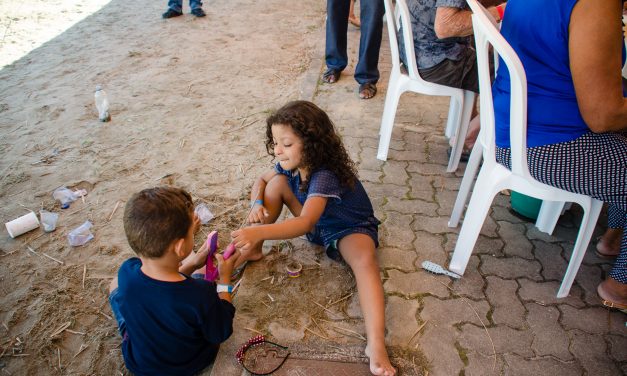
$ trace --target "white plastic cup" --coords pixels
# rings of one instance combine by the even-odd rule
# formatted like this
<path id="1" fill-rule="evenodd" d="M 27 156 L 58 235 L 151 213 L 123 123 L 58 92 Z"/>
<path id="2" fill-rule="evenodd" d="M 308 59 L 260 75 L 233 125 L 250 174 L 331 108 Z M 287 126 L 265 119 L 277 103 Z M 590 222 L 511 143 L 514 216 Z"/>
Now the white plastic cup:
<path id="1" fill-rule="evenodd" d="M 36 214 L 33 211 L 27 214 L 20 217 L 9 222 L 5 223 L 6 228 L 10 236 L 14 238 L 39 227 L 39 221 Z"/>

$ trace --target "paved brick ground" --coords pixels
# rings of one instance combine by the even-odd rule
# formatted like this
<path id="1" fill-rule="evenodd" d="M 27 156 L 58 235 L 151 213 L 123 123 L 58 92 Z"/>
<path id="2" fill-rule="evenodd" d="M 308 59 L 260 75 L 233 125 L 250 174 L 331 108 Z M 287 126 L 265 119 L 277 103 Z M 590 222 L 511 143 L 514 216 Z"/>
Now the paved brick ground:
<path id="1" fill-rule="evenodd" d="M 560 300 L 555 297 L 569 257 L 578 227 L 579 212 L 566 213 L 552 236 L 541 233 L 530 224 L 509 213 L 509 196 L 499 195 L 495 200 L 463 279 L 453 282 L 447 277 L 430 275 L 420 268 L 421 261 L 428 260 L 447 266 L 459 231 L 446 226 L 463 172 L 463 164 L 456 174 L 445 173 L 447 143 L 443 135 L 448 105 L 446 98 L 405 94 L 399 104 L 388 160 L 384 163 L 376 159 L 379 124 L 383 107 L 390 65 L 387 37 L 385 33 L 380 61 L 381 77 L 378 95 L 368 102 L 357 98 L 357 84 L 352 78 L 358 31 L 351 27 L 349 38 L 352 60 L 339 82 L 333 85 L 317 85 L 316 80 L 323 66 L 321 50 L 319 64 L 312 64 L 301 97 L 313 101 L 328 111 L 340 130 L 351 155 L 359 165 L 360 176 L 374 204 L 377 217 L 381 219 L 380 263 L 386 295 L 387 343 L 397 349 L 407 346 L 413 335 L 423 323 L 423 328 L 410 345 L 420 348 L 429 362 L 428 373 L 432 375 L 477 375 L 496 374 L 519 375 L 627 375 L 627 326 L 625 314 L 603 308 L 596 294 L 596 287 L 611 265 L 588 252 L 569 297 Z M 234 346 L 226 344 L 212 374 L 222 374 L 228 353 Z M 247 325 L 239 320 L 234 343 L 251 334 L 242 329 Z"/>

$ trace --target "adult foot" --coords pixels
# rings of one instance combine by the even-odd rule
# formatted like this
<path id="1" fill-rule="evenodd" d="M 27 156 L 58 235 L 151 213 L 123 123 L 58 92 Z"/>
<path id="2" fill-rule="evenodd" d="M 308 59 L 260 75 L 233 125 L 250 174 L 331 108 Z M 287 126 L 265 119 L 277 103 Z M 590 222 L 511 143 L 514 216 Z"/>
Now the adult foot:
<path id="1" fill-rule="evenodd" d="M 375 96 L 377 92 L 377 88 L 375 83 L 369 82 L 371 83 L 364 83 L 359 85 L 359 97 L 362 99 L 369 99 Z"/>
<path id="2" fill-rule="evenodd" d="M 618 256 L 620 249 L 620 244 L 622 236 L 622 229 L 608 229 L 599 239 L 596 246 L 596 253 L 599 257 L 604 258 L 615 258 Z"/>
<path id="3" fill-rule="evenodd" d="M 206 15 L 206 14 L 202 8 L 196 8 L 192 10 L 191 13 L 192 14 L 197 17 L 205 17 Z"/>
<path id="4" fill-rule="evenodd" d="M 170 8 L 166 11 L 166 12 L 162 14 L 162 18 L 165 19 L 167 19 L 180 16 L 182 15 L 182 12 L 174 10 Z"/>
<path id="5" fill-rule="evenodd" d="M 338 81 L 341 75 L 341 71 L 336 69 L 330 68 L 328 68 L 323 74 L 321 80 L 326 83 L 331 84 L 332 84 Z"/>
<path id="6" fill-rule="evenodd" d="M 627 309 L 627 284 L 622 283 L 617 281 L 611 277 L 606 277 L 608 278 L 598 285 L 597 289 L 598 295 L 603 299 L 602 303 L 606 306 L 611 308 L 615 308 L 623 310 Z"/>
<path id="7" fill-rule="evenodd" d="M 382 376 L 392 376 L 396 375 L 396 370 L 391 364 L 389 360 L 387 352 L 384 345 L 377 346 L 373 346 L 367 345 L 365 349 L 365 354 L 369 357 L 370 361 L 370 370 L 373 375 Z"/>

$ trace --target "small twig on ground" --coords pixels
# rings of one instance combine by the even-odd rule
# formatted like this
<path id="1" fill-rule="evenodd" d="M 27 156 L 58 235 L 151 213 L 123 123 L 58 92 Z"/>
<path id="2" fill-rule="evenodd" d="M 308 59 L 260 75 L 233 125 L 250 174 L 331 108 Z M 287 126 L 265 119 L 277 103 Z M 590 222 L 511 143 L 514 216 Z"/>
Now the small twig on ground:
<path id="1" fill-rule="evenodd" d="M 340 332 L 343 331 L 346 333 L 340 333 L 346 335 L 347 335 L 366 341 L 366 338 L 362 335 L 361 334 L 349 329 L 330 324 L 332 328 L 340 330 Z"/>
<path id="2" fill-rule="evenodd" d="M 27 249 L 34 254 L 38 256 L 39 254 L 33 249 L 29 246 L 27 246 Z"/>
<path id="3" fill-rule="evenodd" d="M 45 253 L 40 253 L 44 256 L 50 259 L 51 260 L 56 262 L 62 265 L 64 265 L 64 262 L 57 259 Z"/>
<path id="4" fill-rule="evenodd" d="M 242 130 L 253 124 L 254 124 L 260 120 L 258 119 L 257 119 L 238 127 L 237 128 L 224 131 L 223 130 L 223 134 L 226 134 Z"/>
<path id="5" fill-rule="evenodd" d="M 245 327 L 243 328 L 252 332 L 257 333 L 261 335 L 265 335 L 263 333 L 257 330 L 251 328 Z"/>
<path id="6" fill-rule="evenodd" d="M 313 300 L 312 301 L 312 302 L 330 313 L 335 314 L 335 313 L 324 306 Z"/>
<path id="7" fill-rule="evenodd" d="M 50 335 L 50 338 L 52 338 L 58 335 L 68 328 L 71 324 L 71 321 L 68 321 L 62 325 Z"/>
<path id="8" fill-rule="evenodd" d="M 327 337 L 312 330 L 307 327 L 306 326 L 304 330 L 309 332 L 321 338 L 328 340 L 330 340 L 331 339 Z"/>
<path id="9" fill-rule="evenodd" d="M 15 250 L 2 254 L 0 257 L 4 257 L 14 253 L 18 251 L 20 249 L 15 249 Z"/>
<path id="10" fill-rule="evenodd" d="M 313 322 L 320 332 L 328 336 L 328 334 L 317 322 L 314 317 L 311 317 L 312 322 Z"/>
<path id="11" fill-rule="evenodd" d="M 86 349 L 87 349 L 89 345 L 81 344 L 81 345 L 78 352 L 72 357 L 75 358 Z"/>
<path id="12" fill-rule="evenodd" d="M 97 312 L 105 317 L 110 320 L 112 320 L 114 319 L 110 316 L 99 310 L 98 312 L 97 310 Z"/>
<path id="13" fill-rule="evenodd" d="M 262 300 L 260 302 L 266 306 L 266 307 L 271 308 L 269 305 Z"/>
<path id="14" fill-rule="evenodd" d="M 353 295 L 353 291 L 345 296 L 333 302 L 328 304 L 327 307 L 330 307 L 344 300 L 345 300 Z"/>
<path id="15" fill-rule="evenodd" d="M 271 301 L 272 302 L 276 301 L 275 300 L 268 292 L 267 295 Z"/>
<path id="16" fill-rule="evenodd" d="M 75 331 L 71 330 L 66 328 L 65 331 L 71 333 L 71 334 L 82 335 L 86 335 L 86 333 Z"/>
<path id="17" fill-rule="evenodd" d="M 69 215 L 67 216 L 72 215 L 81 211 L 91 206 L 88 203 L 87 205 L 70 213 L 67 214 Z"/>
<path id="18" fill-rule="evenodd" d="M 60 349 L 57 347 L 58 362 L 59 370 L 62 370 L 61 361 L 60 353 Z"/>
<path id="19" fill-rule="evenodd" d="M 416 336 L 424 327 L 428 322 L 430 320 L 426 320 L 423 324 L 421 324 L 412 336 L 408 341 L 406 345 L 407 346 L 409 346 L 411 342 Z"/>
<path id="20" fill-rule="evenodd" d="M 109 216 L 107 220 L 108 222 L 111 221 L 112 218 L 118 207 L 120 203 L 120 201 L 118 200 L 115 205 L 114 208 Z"/>
<path id="21" fill-rule="evenodd" d="M 85 287 L 86 272 L 87 270 L 86 265 L 85 263 L 84 267 L 82 279 L 82 289 L 86 288 Z"/>

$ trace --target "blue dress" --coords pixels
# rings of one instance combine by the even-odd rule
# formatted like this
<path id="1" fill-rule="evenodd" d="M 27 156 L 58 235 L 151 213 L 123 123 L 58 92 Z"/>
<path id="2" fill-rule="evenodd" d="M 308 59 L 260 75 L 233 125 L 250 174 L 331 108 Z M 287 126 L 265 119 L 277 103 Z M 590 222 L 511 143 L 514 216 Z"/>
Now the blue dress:
<path id="1" fill-rule="evenodd" d="M 352 190 L 347 187 L 342 187 L 339 180 L 335 174 L 328 170 L 318 170 L 311 173 L 307 192 L 300 192 L 301 180 L 298 170 L 292 171 L 285 171 L 278 162 L 275 167 L 277 173 L 287 176 L 289 187 L 302 205 L 310 197 L 328 197 L 327 204 L 313 232 L 307 234 L 308 241 L 324 246 L 327 250 L 327 256 L 337 260 L 339 256 L 337 252 L 337 241 L 346 236 L 353 233 L 363 233 L 369 235 L 378 248 L 378 232 L 377 228 L 380 222 L 375 216 L 371 202 L 361 183 L 357 179 Z"/>

